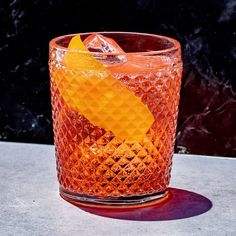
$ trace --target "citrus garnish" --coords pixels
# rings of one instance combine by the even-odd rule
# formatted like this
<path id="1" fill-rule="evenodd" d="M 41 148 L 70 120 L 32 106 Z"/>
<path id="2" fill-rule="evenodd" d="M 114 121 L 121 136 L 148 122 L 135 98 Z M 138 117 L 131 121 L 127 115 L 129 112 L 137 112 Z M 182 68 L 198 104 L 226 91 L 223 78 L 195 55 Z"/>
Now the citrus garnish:
<path id="1" fill-rule="evenodd" d="M 72 50 L 67 52 L 63 59 L 64 66 L 53 76 L 60 93 L 66 103 L 80 114 L 84 115 L 93 125 L 98 126 L 108 131 L 112 131 L 114 135 L 129 141 L 140 141 L 144 136 L 154 121 L 154 117 L 146 105 L 142 103 L 141 99 L 123 85 L 120 81 L 116 79 L 102 63 L 95 59 L 92 53 L 88 53 L 88 50 L 81 40 L 79 35 L 72 37 L 68 48 Z"/>

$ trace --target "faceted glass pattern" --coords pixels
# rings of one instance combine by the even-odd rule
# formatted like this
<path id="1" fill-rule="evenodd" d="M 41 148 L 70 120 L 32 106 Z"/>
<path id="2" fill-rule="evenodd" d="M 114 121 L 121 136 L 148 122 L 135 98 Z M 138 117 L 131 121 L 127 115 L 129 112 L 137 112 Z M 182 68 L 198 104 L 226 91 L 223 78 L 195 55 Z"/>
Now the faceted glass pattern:
<path id="1" fill-rule="evenodd" d="M 81 78 L 81 71 L 67 68 L 60 62 L 66 52 L 55 47 L 50 47 L 50 60 L 49 60 L 51 80 L 51 93 L 53 114 L 54 138 L 56 153 L 57 172 L 61 190 L 70 194 L 83 197 L 104 199 L 128 197 L 137 197 L 156 194 L 166 191 L 169 183 L 175 137 L 182 69 L 180 47 L 166 55 L 151 55 L 151 57 L 162 57 L 165 63 L 153 70 L 146 69 L 135 71 L 120 70 L 116 71 L 111 68 L 112 75 L 118 80 L 145 104 L 154 117 L 154 121 L 143 138 L 138 141 L 117 136 L 113 132 L 94 125 L 81 113 L 81 114 L 68 105 L 62 97 L 58 88 L 58 80 L 62 88 L 68 91 L 68 95 L 72 100 L 76 93 L 69 93 L 70 89 L 65 81 L 68 74 L 72 76 L 75 84 Z M 145 121 L 142 112 L 138 122 L 132 122 L 130 115 L 135 104 L 129 104 L 126 96 L 119 98 L 119 103 L 114 100 L 112 109 L 116 120 L 121 120 L 122 124 L 116 121 L 115 126 L 123 125 L 129 134 L 129 128 L 133 132 L 138 131 Z M 99 83 L 94 84 L 90 83 L 90 89 L 83 92 L 84 100 L 93 100 L 93 93 L 99 89 Z M 91 71 L 82 71 L 84 77 L 91 77 Z M 87 106 L 88 112 L 93 112 L 94 106 Z M 135 55 L 133 60 L 135 64 Z M 96 106 L 96 100 L 93 105 Z"/>

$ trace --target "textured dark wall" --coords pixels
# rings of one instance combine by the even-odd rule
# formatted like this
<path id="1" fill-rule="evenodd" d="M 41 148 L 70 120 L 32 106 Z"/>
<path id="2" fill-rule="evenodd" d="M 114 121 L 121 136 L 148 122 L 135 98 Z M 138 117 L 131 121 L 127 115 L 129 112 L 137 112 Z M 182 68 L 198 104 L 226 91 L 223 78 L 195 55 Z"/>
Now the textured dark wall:
<path id="1" fill-rule="evenodd" d="M 2 0 L 0 5 L 0 140 L 47 143 L 53 143 L 50 106 L 49 79 L 47 64 L 48 56 L 48 43 L 53 37 L 70 33 L 96 31 L 133 31 L 155 33 L 171 36 L 179 40 L 182 45 L 184 60 L 184 74 L 181 99 L 176 151 L 214 155 L 236 156 L 236 97 L 235 93 L 236 87 L 236 0 L 194 0 L 190 1 L 184 0 L 177 1 L 133 0 L 107 1 L 69 0 L 51 0 L 47 1 L 39 0 L 14 0 L 10 1 Z"/>

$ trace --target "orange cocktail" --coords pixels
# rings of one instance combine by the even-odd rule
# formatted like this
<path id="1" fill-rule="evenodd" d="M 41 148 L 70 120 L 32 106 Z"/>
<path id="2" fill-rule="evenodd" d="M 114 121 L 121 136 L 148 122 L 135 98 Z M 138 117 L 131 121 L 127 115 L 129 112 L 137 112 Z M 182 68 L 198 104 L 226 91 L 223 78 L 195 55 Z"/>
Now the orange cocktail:
<path id="1" fill-rule="evenodd" d="M 60 194 L 66 199 L 84 204 L 109 205 L 127 205 L 140 204 L 158 199 L 166 195 L 169 182 L 175 136 L 182 68 L 180 47 L 178 42 L 169 38 L 155 35 L 132 33 L 116 33 L 105 33 L 69 35 L 56 38 L 50 42 L 50 69 L 54 132 L 56 151 L 58 177 L 60 185 Z"/>

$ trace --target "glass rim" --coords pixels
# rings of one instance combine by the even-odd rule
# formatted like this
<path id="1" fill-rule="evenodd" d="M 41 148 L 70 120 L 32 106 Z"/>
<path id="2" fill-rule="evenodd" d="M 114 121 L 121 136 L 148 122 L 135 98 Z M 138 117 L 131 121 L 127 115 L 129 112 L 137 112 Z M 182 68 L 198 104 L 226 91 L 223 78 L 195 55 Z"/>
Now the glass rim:
<path id="1" fill-rule="evenodd" d="M 115 31 L 103 31 L 99 32 L 92 32 L 80 33 L 68 34 L 56 37 L 49 41 L 49 47 L 52 48 L 63 51 L 68 52 L 75 52 L 79 53 L 95 55 L 99 56 L 108 56 L 129 55 L 150 55 L 167 54 L 175 51 L 180 49 L 180 44 L 177 40 L 170 37 L 156 34 L 145 33 L 135 32 Z M 134 52 L 111 53 L 95 52 L 87 52 L 75 49 L 69 49 L 58 44 L 58 41 L 64 38 L 68 37 L 72 37 L 78 35 L 86 35 L 93 34 L 95 33 L 104 35 L 109 34 L 127 34 L 134 35 L 147 36 L 156 37 L 156 38 L 165 40 L 174 44 L 170 47 L 165 49 L 155 50 L 146 51 Z"/>

